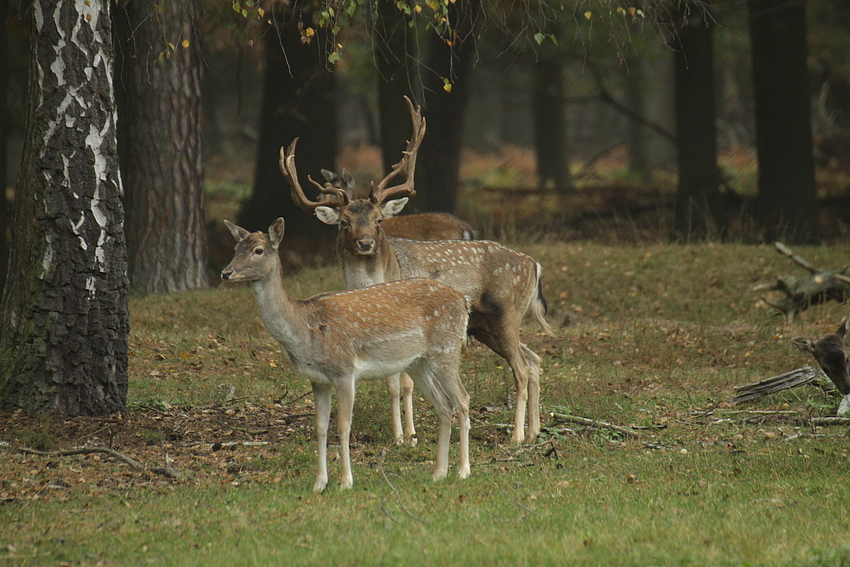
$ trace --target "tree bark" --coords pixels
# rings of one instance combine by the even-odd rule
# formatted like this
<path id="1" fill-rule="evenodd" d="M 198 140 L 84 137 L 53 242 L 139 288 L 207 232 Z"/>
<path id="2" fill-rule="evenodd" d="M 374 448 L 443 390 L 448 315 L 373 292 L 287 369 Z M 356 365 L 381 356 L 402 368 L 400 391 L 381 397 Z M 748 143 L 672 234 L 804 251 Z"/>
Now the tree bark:
<path id="1" fill-rule="evenodd" d="M 130 285 L 133 290 L 142 293 L 162 293 L 199 288 L 208 286 L 201 136 L 201 75 L 202 63 L 199 39 L 196 34 L 202 12 L 200 0 L 134 0 L 117 4 L 115 17 L 120 81 L 116 82 L 119 106 L 119 146 L 125 193 L 126 223 Z"/>
<path id="2" fill-rule="evenodd" d="M 8 230 L 10 225 L 9 210 L 6 194 L 7 180 L 7 174 L 8 111 L 6 98 L 4 95 L 0 100 L 0 290 L 2 290 L 6 277 L 9 244 L 8 239 Z M 8 93 L 8 42 L 7 21 L 9 17 L 8 3 L 0 0 L 0 93 Z"/>
<path id="3" fill-rule="evenodd" d="M 532 69 L 533 79 L 532 108 L 537 165 L 537 170 L 540 188 L 550 187 L 563 191 L 569 189 L 572 183 L 569 167 L 569 151 L 566 108 L 564 102 L 566 98 L 565 79 L 562 62 L 562 56 L 557 52 L 540 57 L 534 64 Z"/>
<path id="4" fill-rule="evenodd" d="M 127 381 L 128 286 L 120 178 L 116 138 L 116 112 L 113 94 L 113 52 L 109 0 L 34 0 L 26 132 L 15 203 L 10 265 L 15 265 L 3 293 L 0 326 L 0 406 L 7 409 L 21 408 L 30 413 L 51 411 L 73 415 L 100 415 L 123 410 L 126 401 Z"/>
<path id="5" fill-rule="evenodd" d="M 700 240 L 724 234 L 720 219 L 719 184 L 716 138 L 714 84 L 713 23 L 698 11 L 687 16 L 674 41 L 675 77 L 675 108 L 679 185 L 676 198 L 674 228 L 676 238 L 683 241 Z"/>
<path id="6" fill-rule="evenodd" d="M 820 239 L 815 185 L 809 86 L 807 65 L 806 13 L 804 0 L 750 0 L 749 5 L 758 164 L 758 192 L 757 207 L 768 241 L 780 238 L 796 244 L 817 244 Z"/>
<path id="7" fill-rule="evenodd" d="M 389 173 L 393 165 L 403 158 L 401 154 L 412 134 L 409 110 L 402 97 L 407 96 L 415 103 L 415 85 L 412 61 L 416 59 L 416 50 L 414 40 L 415 31 L 408 26 L 410 19 L 403 14 L 392 0 L 378 0 L 375 26 L 373 32 L 373 45 L 375 61 L 378 72 L 378 85 L 377 85 L 381 143 L 384 173 Z"/>
<path id="8" fill-rule="evenodd" d="M 460 155 L 465 107 L 468 94 L 469 77 L 475 52 L 475 40 L 473 32 L 480 9 L 480 0 L 459 0 L 449 6 L 452 28 L 455 32 L 451 45 L 434 33 L 429 33 L 428 73 L 423 80 L 425 95 L 423 114 L 427 119 L 428 128 L 420 149 L 417 163 L 426 210 L 431 211 L 454 213 L 456 209 L 459 180 Z M 453 83 L 450 93 L 444 89 L 444 79 L 450 79 Z"/>
<path id="9" fill-rule="evenodd" d="M 321 180 L 320 169 L 335 169 L 337 150 L 337 125 L 333 75 L 327 68 L 327 55 L 324 48 L 324 31 L 318 30 L 309 43 L 302 42 L 302 35 L 297 26 L 301 20 L 306 27 L 313 20 L 308 11 L 301 19 L 287 12 L 275 10 L 274 23 L 264 34 L 265 68 L 256 168 L 252 196 L 243 204 L 238 223 L 250 230 L 264 230 L 278 217 L 283 216 L 287 225 L 286 238 L 328 236 L 334 233 L 332 228 L 318 221 L 296 207 L 291 200 L 289 188 L 279 169 L 279 154 L 282 146 L 288 146 L 294 138 L 299 137 L 296 156 L 299 179 L 303 187 L 313 187 L 307 181 L 307 174 L 315 180 Z"/>

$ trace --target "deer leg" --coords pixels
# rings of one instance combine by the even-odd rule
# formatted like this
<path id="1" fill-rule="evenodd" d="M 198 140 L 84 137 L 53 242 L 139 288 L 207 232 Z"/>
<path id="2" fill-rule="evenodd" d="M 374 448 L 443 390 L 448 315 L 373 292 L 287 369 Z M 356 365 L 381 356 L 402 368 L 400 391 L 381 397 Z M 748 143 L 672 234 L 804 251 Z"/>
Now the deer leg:
<path id="1" fill-rule="evenodd" d="M 403 443 L 400 401 L 401 388 L 400 383 L 399 374 L 394 374 L 386 377 L 387 390 L 389 394 L 391 406 L 391 424 L 394 443 L 399 444 Z"/>
<path id="2" fill-rule="evenodd" d="M 525 438 L 525 422 L 529 393 L 529 370 L 518 334 L 518 326 L 516 326 L 517 331 L 513 333 L 509 332 L 495 332 L 481 328 L 474 329 L 473 333 L 476 338 L 507 361 L 512 370 L 516 386 L 516 406 L 514 422 L 514 429 L 509 443 L 517 445 L 522 444 Z M 492 325 L 493 328 L 510 327 L 503 323 Z"/>
<path id="3" fill-rule="evenodd" d="M 525 345 L 521 345 L 528 372 L 528 421 L 529 425 L 525 437 L 525 443 L 533 443 L 541 431 L 540 416 L 540 383 L 539 379 L 540 365 L 540 357 Z"/>
<path id="4" fill-rule="evenodd" d="M 411 447 L 416 446 L 417 442 L 414 420 L 413 407 L 413 391 L 414 385 L 413 381 L 407 373 L 401 373 L 401 393 L 404 403 L 404 410 L 405 414 L 404 425 L 404 442 L 410 445 Z"/>
<path id="5" fill-rule="evenodd" d="M 448 452 L 451 432 L 452 406 L 451 402 L 448 398 L 443 385 L 435 380 L 437 378 L 431 368 L 429 362 L 421 361 L 408 369 L 409 374 L 418 388 L 433 405 L 438 415 L 438 441 L 435 462 L 435 470 L 432 477 L 434 481 L 446 478 L 448 469 Z"/>
<path id="6" fill-rule="evenodd" d="M 354 402 L 355 386 L 355 382 L 353 378 L 347 378 L 338 382 L 336 386 L 338 414 L 337 416 L 341 458 L 343 470 L 341 484 L 341 488 L 345 489 L 353 487 L 353 477 L 351 469 L 349 444 Z"/>
<path id="7" fill-rule="evenodd" d="M 327 437 L 330 414 L 332 394 L 332 388 L 330 384 L 314 383 L 313 382 L 312 387 L 315 403 L 316 416 L 315 417 L 315 427 L 317 439 L 318 453 L 318 471 L 316 481 L 313 488 L 314 493 L 323 491 L 327 484 L 328 479 L 327 464 Z"/>
<path id="8" fill-rule="evenodd" d="M 460 430 L 459 447 L 459 455 L 458 478 L 467 478 L 470 473 L 469 450 L 469 433 L 470 429 L 469 406 L 469 396 L 462 384 L 459 375 L 453 371 L 454 378 L 454 382 L 456 386 L 454 405 L 457 412 Z"/>

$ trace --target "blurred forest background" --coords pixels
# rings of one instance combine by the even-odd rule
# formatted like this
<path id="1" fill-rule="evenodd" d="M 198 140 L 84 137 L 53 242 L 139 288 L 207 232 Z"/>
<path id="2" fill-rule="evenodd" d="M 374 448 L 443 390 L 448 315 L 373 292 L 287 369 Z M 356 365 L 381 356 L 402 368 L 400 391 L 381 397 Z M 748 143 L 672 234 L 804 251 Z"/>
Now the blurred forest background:
<path id="1" fill-rule="evenodd" d="M 559 238 L 629 239 L 679 236 L 731 236 L 748 242 L 776 236 L 752 218 L 759 205 L 751 11 L 796 3 L 792 18 L 808 38 L 807 74 L 794 79 L 808 88 L 820 220 L 818 229 L 807 228 L 799 241 L 845 239 L 850 207 L 850 6 L 842 2 L 730 2 L 654 11 L 655 22 L 628 3 L 564 3 L 561 18 L 504 8 L 499 20 L 474 1 L 464 3 L 472 22 L 458 22 L 456 32 L 468 25 L 454 53 L 440 52 L 440 36 L 423 26 L 410 28 L 401 3 L 387 2 L 330 38 L 320 23 L 326 4 L 293 8 L 283 3 L 205 1 L 193 17 L 191 33 L 159 23 L 152 27 L 153 41 L 137 52 L 130 50 L 142 26 L 121 32 L 120 20 L 151 21 L 144 8 L 164 19 L 172 13 L 153 2 L 119 2 L 115 5 L 117 72 L 131 63 L 147 68 L 176 64 L 169 50 L 188 51 L 200 44 L 203 174 L 208 222 L 229 215 L 258 230 L 283 213 L 291 225 L 311 239 L 328 229 L 293 208 L 277 165 L 278 148 L 300 135 L 299 170 L 317 179 L 320 168 L 349 169 L 362 188 L 400 157 L 410 126 L 400 96 L 407 94 L 423 105 L 429 128 L 417 178 L 418 197 L 408 205 L 409 211 L 446 210 L 470 221 L 488 238 L 549 234 Z M 10 199 L 17 175 L 24 132 L 29 23 L 27 11 L 14 10 L 5 15 L 5 179 Z M 677 145 L 698 151 L 688 166 L 698 199 L 708 199 L 708 213 L 699 201 L 691 212 L 674 219 L 679 187 Z M 229 255 L 226 233 L 213 231 L 213 262 L 220 265 L 214 234 L 222 235 Z M 781 50 L 773 50 L 775 68 L 788 67 Z M 701 128 L 717 141 L 712 149 Z M 457 144 L 456 156 L 446 156 L 450 145 Z M 697 230 L 710 216 L 712 226 Z"/>
<path id="2" fill-rule="evenodd" d="M 447 211 L 470 221 L 482 236 L 506 241 L 591 239 L 600 241 L 763 242 L 781 238 L 792 245 L 847 241 L 850 207 L 850 3 L 824 0 L 642 1 L 513 2 L 470 0 L 342 0 L 293 3 L 270 0 L 125 0 L 76 3 L 65 0 L 0 2 L 0 86 L 0 179 L 5 180 L 6 199 L 0 199 L 0 282 L 5 277 L 0 346 L 17 359 L 5 366 L 9 377 L 29 376 L 32 367 L 54 358 L 71 374 L 55 379 L 56 365 L 47 364 L 42 383 L 93 384 L 99 380 L 72 359 L 88 351 L 56 337 L 90 338 L 92 352 L 107 352 L 102 365 L 107 386 L 73 398 L 61 411 L 97 413 L 124 406 L 128 292 L 159 293 L 207 287 L 230 256 L 232 243 L 219 219 L 227 217 L 252 230 L 263 230 L 279 215 L 287 220 L 287 264 L 331 263 L 333 231 L 294 206 L 278 166 L 279 149 L 298 136 L 298 172 L 303 186 L 323 168 L 352 171 L 361 192 L 399 160 L 411 127 L 403 95 L 421 104 L 429 127 L 417 156 L 416 195 L 406 211 Z M 6 405 L 40 411 L 39 379 L 7 382 Z M 107 391 L 111 399 L 102 407 L 84 407 Z M 45 340 L 58 349 L 56 356 L 44 353 Z"/>

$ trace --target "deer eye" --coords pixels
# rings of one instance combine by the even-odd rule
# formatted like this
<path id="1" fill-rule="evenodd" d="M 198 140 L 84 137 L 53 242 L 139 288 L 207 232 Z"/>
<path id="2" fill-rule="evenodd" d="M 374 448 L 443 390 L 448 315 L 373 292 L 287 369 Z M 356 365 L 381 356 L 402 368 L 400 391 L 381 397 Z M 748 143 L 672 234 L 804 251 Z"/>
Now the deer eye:
<path id="1" fill-rule="evenodd" d="M 349 223 L 347 220 L 341 219 L 339 222 L 339 226 L 342 228 L 347 228 L 349 227 Z"/>
<path id="2" fill-rule="evenodd" d="M 377 226 L 381 226 L 382 222 L 383 222 L 383 218 L 380 218 L 376 219 L 376 224 Z"/>
<path id="3" fill-rule="evenodd" d="M 262 248 L 255 248 L 253 252 L 254 255 L 260 256 L 264 254 L 264 249 Z"/>

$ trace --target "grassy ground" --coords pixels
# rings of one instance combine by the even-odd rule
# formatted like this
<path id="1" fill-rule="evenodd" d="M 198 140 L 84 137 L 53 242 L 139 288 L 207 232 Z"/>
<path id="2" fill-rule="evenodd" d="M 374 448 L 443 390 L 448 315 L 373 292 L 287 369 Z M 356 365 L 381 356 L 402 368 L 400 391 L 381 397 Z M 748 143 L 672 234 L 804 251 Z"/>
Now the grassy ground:
<path id="1" fill-rule="evenodd" d="M 847 426 L 814 427 L 809 417 L 833 415 L 839 398 L 811 385 L 742 405 L 729 404 L 735 384 L 755 381 L 813 362 L 789 343 L 794 335 L 819 336 L 831 330 L 846 313 L 846 306 L 832 304 L 808 309 L 801 324 L 790 326 L 761 306 L 751 287 L 800 270 L 768 247 L 643 245 L 609 247 L 596 244 L 543 243 L 518 247 L 540 260 L 558 339 L 546 338 L 528 326 L 523 337 L 543 358 L 544 431 L 535 446 L 508 447 L 513 382 L 503 361 L 475 344 L 463 361 L 463 376 L 473 401 L 472 478 L 430 482 L 436 430 L 433 412 L 423 399 L 416 406 L 420 442 L 415 448 L 390 445 L 386 394 L 380 383 L 365 383 L 358 389 L 353 438 L 354 490 L 339 491 L 339 464 L 331 458 L 329 488 L 322 496 L 310 493 L 316 467 L 309 382 L 294 374 L 285 356 L 261 325 L 251 289 L 231 285 L 209 290 L 132 300 L 130 408 L 123 415 L 100 419 L 0 416 L 0 565 L 623 565 L 850 565 L 850 521 L 842 511 L 849 499 Z M 105 454 L 35 457 L 17 451 L 23 446 L 50 451 L 82 446 L 108 446 L 149 465 L 171 464 L 180 479 L 130 467 Z M 333 267 L 307 270 L 286 280 L 291 294 L 301 297 L 343 285 Z M 848 245 L 796 250 L 818 266 L 839 268 L 847 261 Z M 562 413 L 634 427 L 637 437 L 560 421 Z"/>

